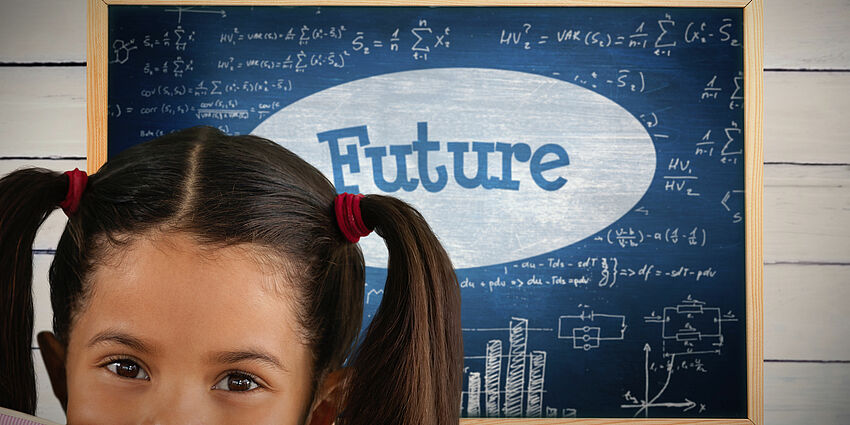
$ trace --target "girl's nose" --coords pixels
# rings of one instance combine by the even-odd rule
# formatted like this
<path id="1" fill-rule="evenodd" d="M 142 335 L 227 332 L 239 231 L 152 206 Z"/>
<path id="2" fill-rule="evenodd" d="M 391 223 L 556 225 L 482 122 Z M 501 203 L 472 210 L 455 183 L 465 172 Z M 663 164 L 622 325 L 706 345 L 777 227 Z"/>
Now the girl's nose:
<path id="1" fill-rule="evenodd" d="M 214 423 L 213 418 L 208 417 L 213 409 L 204 403 L 209 399 L 208 389 L 204 389 L 195 384 L 175 382 L 170 384 L 161 381 L 162 387 L 156 391 L 152 391 L 148 406 L 143 408 L 146 420 L 141 423 L 148 425 L 197 425 Z"/>

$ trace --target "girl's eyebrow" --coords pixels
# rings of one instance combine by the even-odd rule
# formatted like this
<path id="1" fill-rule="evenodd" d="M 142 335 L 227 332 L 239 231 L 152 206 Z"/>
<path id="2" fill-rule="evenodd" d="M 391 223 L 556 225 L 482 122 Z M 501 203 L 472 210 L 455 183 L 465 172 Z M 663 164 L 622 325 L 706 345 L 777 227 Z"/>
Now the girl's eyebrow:
<path id="1" fill-rule="evenodd" d="M 227 364 L 233 364 L 242 361 L 258 361 L 290 374 L 290 369 L 275 356 L 262 349 L 256 348 L 249 348 L 247 349 L 232 351 L 223 351 L 211 353 L 209 357 L 212 362 Z M 95 335 L 88 343 L 88 347 L 92 347 L 99 344 L 110 343 L 115 343 L 124 345 L 136 351 L 146 354 L 152 354 L 155 350 L 151 345 L 138 338 L 124 332 L 114 329 L 108 329 Z"/>
<path id="2" fill-rule="evenodd" d="M 89 340 L 88 347 L 93 347 L 96 345 L 106 343 L 115 343 L 127 346 L 136 351 L 146 354 L 150 354 L 154 352 L 153 347 L 138 338 L 124 332 L 114 329 L 107 329 L 97 334 Z"/>
<path id="3" fill-rule="evenodd" d="M 243 349 L 245 350 L 215 352 L 210 354 L 210 361 L 225 364 L 232 364 L 247 360 L 258 361 L 288 373 L 291 371 L 278 358 L 262 349 L 256 348 Z"/>

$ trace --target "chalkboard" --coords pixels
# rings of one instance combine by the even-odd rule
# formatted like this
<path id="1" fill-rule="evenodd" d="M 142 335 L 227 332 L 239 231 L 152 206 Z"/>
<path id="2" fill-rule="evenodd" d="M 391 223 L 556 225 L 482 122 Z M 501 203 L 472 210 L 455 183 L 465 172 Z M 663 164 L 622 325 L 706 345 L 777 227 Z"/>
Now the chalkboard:
<path id="1" fill-rule="evenodd" d="M 452 256 L 461 286 L 465 365 L 460 417 L 547 418 L 738 418 L 743 423 L 760 423 L 761 350 L 760 269 L 760 174 L 752 166 L 761 161 L 760 109 L 754 110 L 749 96 L 760 97 L 760 39 L 751 22 L 760 22 L 760 7 L 658 7 L 170 6 L 94 5 L 89 17 L 102 32 L 89 35 L 96 59 L 89 77 L 104 83 L 94 67 L 106 70 L 108 98 L 92 109 L 96 128 L 106 128 L 106 156 L 172 131 L 199 124 L 213 125 L 230 134 L 256 134 L 281 143 L 321 169 L 341 192 L 386 193 L 409 201 L 421 210 Z M 377 237 L 360 241 L 367 261 L 366 325 L 380 303 L 386 263 L 384 243 Z M 95 157 L 102 163 L 103 142 L 96 142 Z"/>

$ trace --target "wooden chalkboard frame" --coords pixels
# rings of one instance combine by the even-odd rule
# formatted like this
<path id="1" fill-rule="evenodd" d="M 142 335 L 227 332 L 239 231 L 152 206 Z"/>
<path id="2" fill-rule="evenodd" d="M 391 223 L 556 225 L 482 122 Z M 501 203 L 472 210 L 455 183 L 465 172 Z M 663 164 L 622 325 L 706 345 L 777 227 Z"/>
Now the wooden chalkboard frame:
<path id="1" fill-rule="evenodd" d="M 527 6 L 648 7 L 718 7 L 743 9 L 744 86 L 745 202 L 746 310 L 747 372 L 747 419 L 705 419 L 685 418 L 663 419 L 588 418 L 576 419 L 507 419 L 503 418 L 459 419 L 465 425 L 521 424 L 528 425 L 572 424 L 598 425 L 626 423 L 655 424 L 712 424 L 759 425 L 764 424 L 763 387 L 763 248 L 762 244 L 763 158 L 763 0 L 548 0 L 526 1 L 496 0 L 459 0 L 443 1 L 411 0 L 373 0 L 369 1 L 347 0 L 330 1 L 324 0 L 304 1 L 293 0 L 87 0 L 87 171 L 94 174 L 107 160 L 108 5 L 202 5 L 231 6 L 260 5 L 361 6 L 502 6 L 506 7 Z"/>

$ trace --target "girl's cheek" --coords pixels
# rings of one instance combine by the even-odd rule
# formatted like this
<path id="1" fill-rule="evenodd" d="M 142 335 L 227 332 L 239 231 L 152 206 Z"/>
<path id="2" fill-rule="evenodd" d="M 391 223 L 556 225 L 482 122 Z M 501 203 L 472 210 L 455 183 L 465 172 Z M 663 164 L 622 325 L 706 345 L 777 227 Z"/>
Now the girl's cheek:
<path id="1" fill-rule="evenodd" d="M 124 424 L 139 423 L 142 417 L 138 415 L 144 411 L 143 407 L 150 392 L 148 388 L 143 384 L 132 382 L 124 382 L 104 368 L 80 367 L 71 367 L 67 375 L 68 396 L 67 419 L 69 425 L 84 424 Z"/>
<path id="2" fill-rule="evenodd" d="M 215 424 L 235 424 L 240 423 L 262 425 L 296 425 L 300 423 L 299 412 L 290 411 L 284 407 L 284 403 L 272 403 L 266 404 L 259 408 L 222 408 L 216 416 Z"/>
<path id="3" fill-rule="evenodd" d="M 123 424 L 138 423 L 137 407 L 133 401 L 113 392 L 107 391 L 102 388 L 93 387 L 86 389 L 79 387 L 71 388 L 69 384 L 69 398 L 67 415 L 68 425 L 87 424 L 95 425 L 104 424 Z"/>

